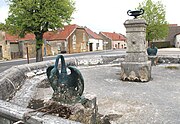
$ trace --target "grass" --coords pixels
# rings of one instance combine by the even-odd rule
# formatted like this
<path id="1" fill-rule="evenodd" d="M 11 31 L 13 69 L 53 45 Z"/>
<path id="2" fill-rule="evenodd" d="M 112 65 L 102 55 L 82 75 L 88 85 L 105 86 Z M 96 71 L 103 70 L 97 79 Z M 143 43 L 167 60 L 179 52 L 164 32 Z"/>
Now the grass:
<path id="1" fill-rule="evenodd" d="M 172 66 L 167 66 L 164 68 L 168 69 L 173 70 L 178 70 L 180 68 L 174 65 L 170 65 Z"/>

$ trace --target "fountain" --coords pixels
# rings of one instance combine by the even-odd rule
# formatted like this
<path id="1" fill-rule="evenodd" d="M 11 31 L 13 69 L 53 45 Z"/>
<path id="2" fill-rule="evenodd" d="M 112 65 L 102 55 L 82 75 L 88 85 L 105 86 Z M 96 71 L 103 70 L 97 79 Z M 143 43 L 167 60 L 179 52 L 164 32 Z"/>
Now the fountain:
<path id="1" fill-rule="evenodd" d="M 134 19 L 126 20 L 124 24 L 126 28 L 127 46 L 127 52 L 126 50 L 127 56 L 125 57 L 125 61 L 121 63 L 121 70 L 120 79 L 126 81 L 131 81 L 146 82 L 150 80 L 151 78 L 151 63 L 152 62 L 148 61 L 148 58 L 146 54 L 146 23 L 144 19 L 138 19 L 137 16 L 142 15 L 144 12 L 145 11 L 141 9 L 140 11 L 127 11 L 128 15 L 136 17 Z M 129 14 L 130 13 L 132 14 Z"/>

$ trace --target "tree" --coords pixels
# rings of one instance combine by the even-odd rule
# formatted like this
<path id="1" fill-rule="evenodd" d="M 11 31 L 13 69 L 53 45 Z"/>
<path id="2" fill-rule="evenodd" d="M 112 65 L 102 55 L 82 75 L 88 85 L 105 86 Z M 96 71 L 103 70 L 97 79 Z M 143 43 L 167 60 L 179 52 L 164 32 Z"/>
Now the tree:
<path id="1" fill-rule="evenodd" d="M 25 36 L 26 33 L 32 33 L 35 35 L 36 43 L 36 62 L 43 61 L 42 52 L 43 38 L 43 34 L 49 30 L 47 29 L 55 29 L 60 28 L 64 26 L 64 24 L 69 24 L 72 18 L 71 16 L 75 9 L 75 5 L 74 1 L 70 0 L 9 0 L 9 15 L 7 19 L 6 20 L 6 30 L 11 33 L 13 34 L 17 34 L 21 37 Z"/>
<path id="2" fill-rule="evenodd" d="M 146 11 L 145 12 L 141 17 L 145 19 L 148 25 L 147 24 L 146 33 L 146 39 L 148 42 L 149 43 L 151 41 L 156 40 L 163 39 L 167 36 L 168 32 L 168 24 L 165 18 L 165 8 L 161 2 L 159 1 L 155 3 L 152 2 L 152 0 L 145 0 L 145 1 L 139 4 L 138 9 L 142 8 Z"/>
<path id="3" fill-rule="evenodd" d="M 3 30 L 4 24 L 2 23 L 0 23 L 0 30 Z"/>

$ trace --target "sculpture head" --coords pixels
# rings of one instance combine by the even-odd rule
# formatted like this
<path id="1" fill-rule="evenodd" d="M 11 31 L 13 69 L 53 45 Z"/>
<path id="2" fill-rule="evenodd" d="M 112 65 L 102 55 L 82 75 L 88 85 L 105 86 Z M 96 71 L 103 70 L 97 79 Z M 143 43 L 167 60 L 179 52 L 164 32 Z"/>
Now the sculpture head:
<path id="1" fill-rule="evenodd" d="M 54 68 L 50 71 L 49 79 L 53 79 L 54 77 L 60 75 L 58 73 L 58 69 Z"/>

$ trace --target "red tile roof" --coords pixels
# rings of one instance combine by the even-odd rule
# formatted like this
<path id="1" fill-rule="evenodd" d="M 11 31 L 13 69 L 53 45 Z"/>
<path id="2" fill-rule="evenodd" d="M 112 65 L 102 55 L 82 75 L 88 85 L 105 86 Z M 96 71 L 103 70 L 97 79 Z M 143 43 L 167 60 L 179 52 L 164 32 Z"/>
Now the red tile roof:
<path id="1" fill-rule="evenodd" d="M 14 35 L 12 35 L 5 33 L 5 40 L 15 42 L 19 40 L 19 37 Z"/>
<path id="2" fill-rule="evenodd" d="M 28 41 L 35 40 L 35 38 L 34 34 L 30 34 L 30 33 L 25 35 L 25 37 L 21 38 L 19 36 L 15 35 L 11 35 L 6 33 L 5 36 L 6 39 L 4 39 L 12 42 L 25 41 L 30 40 Z"/>
<path id="3" fill-rule="evenodd" d="M 101 39 L 103 38 L 99 36 L 99 35 L 88 28 L 85 28 L 86 31 L 88 35 L 90 35 L 92 38 L 97 39 Z"/>
<path id="4" fill-rule="evenodd" d="M 66 40 L 75 30 L 75 29 L 79 27 L 78 25 L 74 24 L 72 25 L 68 25 L 64 27 L 64 29 L 59 30 L 55 31 L 51 31 L 44 33 L 44 34 L 43 38 L 50 41 L 57 40 Z M 23 41 L 31 40 L 35 40 L 35 36 L 36 35 L 32 34 L 28 33 L 30 34 L 26 34 L 24 38 L 21 38 L 17 36 L 8 34 L 5 34 L 5 38 L 7 39 L 4 39 L 12 42 Z"/>
<path id="5" fill-rule="evenodd" d="M 174 27 L 178 26 L 178 24 L 169 24 L 169 27 Z"/>
<path id="6" fill-rule="evenodd" d="M 126 40 L 125 36 L 122 35 L 118 33 L 112 32 L 114 33 L 106 32 L 101 32 L 103 35 L 114 41 L 122 41 Z"/>
<path id="7" fill-rule="evenodd" d="M 75 29 L 79 27 L 78 25 L 74 24 L 72 25 L 68 25 L 63 28 L 65 29 L 61 29 L 57 31 L 46 32 L 44 35 L 44 39 L 51 41 L 56 40 L 64 40 L 68 39 L 68 38 L 75 30 Z"/>

